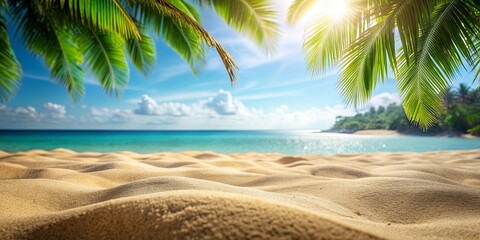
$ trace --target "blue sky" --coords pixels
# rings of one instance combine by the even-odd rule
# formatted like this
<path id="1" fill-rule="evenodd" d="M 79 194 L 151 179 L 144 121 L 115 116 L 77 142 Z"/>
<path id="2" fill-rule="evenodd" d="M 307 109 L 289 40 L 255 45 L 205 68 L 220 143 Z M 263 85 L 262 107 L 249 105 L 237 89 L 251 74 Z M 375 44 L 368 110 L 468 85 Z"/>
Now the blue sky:
<path id="1" fill-rule="evenodd" d="M 93 78 L 87 77 L 86 94 L 75 103 L 63 87 L 49 79 L 50 74 L 40 61 L 27 52 L 18 39 L 12 39 L 16 54 L 22 64 L 24 75 L 21 86 L 16 95 L 9 103 L 0 105 L 0 122 L 3 129 L 327 129 L 333 124 L 336 116 L 355 114 L 356 110 L 344 105 L 336 89 L 337 73 L 333 71 L 318 79 L 312 79 L 306 68 L 302 52 L 303 25 L 292 27 L 284 26 L 277 48 L 273 53 L 267 54 L 250 41 L 229 28 L 210 10 L 202 10 L 204 26 L 232 55 L 241 69 L 238 73 L 239 83 L 232 87 L 221 62 L 214 50 L 209 51 L 206 64 L 199 69 L 197 76 L 193 75 L 185 62 L 164 44 L 161 39 L 157 39 L 157 66 L 154 72 L 146 78 L 131 66 L 130 83 L 120 97 L 107 96 Z M 395 93 L 395 83 L 392 79 L 377 89 L 372 100 L 363 108 L 400 101 Z M 465 74 L 453 83 L 457 85 L 460 81 L 471 83 L 472 74 Z M 285 13 L 286 4 L 279 4 L 279 9 Z"/>

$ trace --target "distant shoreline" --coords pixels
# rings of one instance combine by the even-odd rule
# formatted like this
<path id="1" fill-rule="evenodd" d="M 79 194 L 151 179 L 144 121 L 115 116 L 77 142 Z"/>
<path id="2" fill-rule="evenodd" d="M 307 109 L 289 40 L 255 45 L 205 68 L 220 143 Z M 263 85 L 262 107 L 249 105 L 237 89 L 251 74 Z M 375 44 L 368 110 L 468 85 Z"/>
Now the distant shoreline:
<path id="1" fill-rule="evenodd" d="M 421 136 L 440 137 L 459 138 L 476 139 L 480 138 L 471 134 L 419 134 L 415 134 L 403 133 L 393 130 L 375 129 L 371 129 L 373 130 L 362 130 L 351 132 L 330 131 L 326 131 L 316 132 L 317 133 L 333 133 L 346 134 L 362 136 Z"/>
<path id="2" fill-rule="evenodd" d="M 375 136 L 396 136 L 403 135 L 398 132 L 393 130 L 360 130 L 353 133 L 355 135 Z"/>

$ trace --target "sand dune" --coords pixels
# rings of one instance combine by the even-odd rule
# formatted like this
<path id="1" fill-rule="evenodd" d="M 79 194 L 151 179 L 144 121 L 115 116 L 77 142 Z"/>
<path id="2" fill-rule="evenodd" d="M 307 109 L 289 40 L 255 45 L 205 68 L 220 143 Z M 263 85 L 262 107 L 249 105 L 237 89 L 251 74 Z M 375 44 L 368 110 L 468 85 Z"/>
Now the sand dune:
<path id="1" fill-rule="evenodd" d="M 176 239 L 419 239 L 480 239 L 480 150 L 424 153 L 395 153 L 307 156 L 295 157 L 276 154 L 264 154 L 256 153 L 227 155 L 210 152 L 197 152 L 140 154 L 128 152 L 106 153 L 77 153 L 63 148 L 52 151 L 34 151 L 14 153 L 0 152 L 0 239 L 101 239 L 105 238 L 122 239 L 141 238 Z"/>

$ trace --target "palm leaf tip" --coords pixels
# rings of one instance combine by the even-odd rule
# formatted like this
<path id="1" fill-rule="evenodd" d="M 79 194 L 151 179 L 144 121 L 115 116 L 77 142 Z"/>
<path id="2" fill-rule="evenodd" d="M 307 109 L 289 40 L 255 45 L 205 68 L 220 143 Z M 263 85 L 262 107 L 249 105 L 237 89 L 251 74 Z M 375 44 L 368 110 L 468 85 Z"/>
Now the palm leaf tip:
<path id="1" fill-rule="evenodd" d="M 21 67 L 10 44 L 6 25 L 4 19 L 0 15 L 0 46 L 2 46 L 0 50 L 0 103 L 8 101 L 13 95 L 18 87 L 20 79 L 21 73 Z"/>
<path id="2" fill-rule="evenodd" d="M 133 18 L 127 10 L 127 2 L 124 0 L 90 1 L 92 0 L 45 0 L 44 6 L 46 11 L 69 11 L 71 16 L 76 20 L 94 28 L 99 31 L 108 32 L 113 32 L 123 36 L 126 38 L 141 38 L 141 37 Z"/>
<path id="3" fill-rule="evenodd" d="M 134 38 L 128 39 L 125 43 L 125 48 L 131 60 L 137 69 L 141 71 L 145 76 L 152 72 L 156 64 L 156 52 L 155 41 L 148 35 L 144 29 L 140 29 L 141 39 Z"/>
<path id="4" fill-rule="evenodd" d="M 126 85 L 129 79 L 129 69 L 126 60 L 123 48 L 124 42 L 122 38 L 118 35 L 114 34 L 99 33 L 93 30 L 86 28 L 78 40 L 79 47 L 83 50 L 86 62 L 95 77 L 99 82 L 106 92 L 110 94 L 114 93 L 118 96 L 120 92 Z"/>
<path id="5" fill-rule="evenodd" d="M 52 41 L 48 42 L 49 47 L 39 45 L 35 47 L 39 54 L 43 56 L 45 64 L 48 66 L 51 72 L 51 78 L 64 85 L 67 90 L 74 100 L 78 99 L 78 97 L 84 94 L 84 81 L 85 71 L 81 66 L 83 60 L 82 59 L 80 51 L 73 41 L 73 36 L 68 32 L 57 30 L 51 35 Z M 39 48 L 43 48 L 44 50 L 38 51 Z M 32 44 L 38 44 L 37 42 Z"/>
<path id="6" fill-rule="evenodd" d="M 288 24 L 293 24 L 301 20 L 307 13 L 307 12 L 311 11 L 311 8 L 318 3 L 318 0 L 294 0 L 290 6 L 288 10 L 287 21 Z"/>
<path id="7" fill-rule="evenodd" d="M 204 44 L 209 47 L 214 47 L 222 60 L 232 83 L 236 82 L 236 77 L 235 73 L 238 68 L 231 56 L 228 53 L 192 16 L 180 10 L 177 6 L 166 0 L 160 0 L 156 3 L 146 2 L 143 7 L 148 7 L 154 11 L 150 13 L 150 18 L 162 19 L 162 35 L 168 44 L 188 62 L 194 71 L 194 63 L 199 60 L 203 60 L 205 56 Z M 171 34 L 173 30 L 178 31 L 179 34 L 175 35 Z"/>
<path id="8" fill-rule="evenodd" d="M 277 13 L 274 1 L 270 0 L 240 0 L 236 1 L 214 0 L 195 0 L 195 2 L 205 5 L 211 6 L 226 23 L 233 28 L 253 40 L 262 47 L 265 51 L 270 52 L 276 48 L 277 40 L 280 35 L 280 22 L 278 13 Z"/>

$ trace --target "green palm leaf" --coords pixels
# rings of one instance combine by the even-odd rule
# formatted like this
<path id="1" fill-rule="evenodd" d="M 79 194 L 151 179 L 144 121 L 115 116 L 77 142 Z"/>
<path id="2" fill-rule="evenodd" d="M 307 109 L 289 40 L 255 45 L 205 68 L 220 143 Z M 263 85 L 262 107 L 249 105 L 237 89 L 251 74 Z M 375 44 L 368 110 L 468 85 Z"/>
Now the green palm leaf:
<path id="1" fill-rule="evenodd" d="M 81 68 L 82 58 L 78 48 L 74 42 L 72 34 L 64 30 L 57 29 L 54 33 L 56 39 L 52 38 L 52 40 L 56 40 L 58 42 L 52 43 L 52 47 L 46 47 L 42 54 L 45 58 L 45 63 L 51 69 L 52 78 L 54 78 L 65 86 L 70 94 L 75 98 L 84 94 L 84 81 L 85 71 Z"/>
<path id="2" fill-rule="evenodd" d="M 17 59 L 11 47 L 10 42 L 8 35 L 6 21 L 2 14 L 0 17 L 0 46 L 2 46 L 0 50 L 0 102 L 4 102 L 9 100 L 15 92 L 19 84 L 21 69 L 20 64 Z M 0 4 L 0 14 L 4 13 L 6 9 L 6 5 L 3 1 Z"/>
<path id="3" fill-rule="evenodd" d="M 153 1 L 147 0 L 139 0 L 132 2 L 140 5 L 144 9 L 148 9 L 154 10 L 154 14 L 161 16 L 167 17 L 173 21 L 177 26 L 182 26 L 182 29 L 189 28 L 198 36 L 196 40 L 201 44 L 205 44 L 210 47 L 214 47 L 222 60 L 232 83 L 236 82 L 236 71 L 238 68 L 233 59 L 223 47 L 200 25 L 197 20 L 188 14 L 182 11 L 173 4 L 168 1 L 164 0 Z M 140 19 L 145 19 L 145 17 L 141 17 Z M 185 39 L 189 39 L 188 35 Z"/>
<path id="4" fill-rule="evenodd" d="M 56 10 L 60 9 L 62 11 L 66 8 L 74 18 L 81 20 L 82 23 L 86 23 L 96 29 L 109 32 L 114 32 L 122 35 L 128 38 L 140 38 L 140 35 L 134 22 L 122 3 L 122 0 L 46 0 L 45 3 L 47 10 L 51 9 Z"/>
<path id="5" fill-rule="evenodd" d="M 395 43 L 393 29 L 394 24 L 392 23 L 381 24 L 371 28 L 362 34 L 363 36 L 359 38 L 351 48 L 347 50 L 341 64 L 342 70 L 339 81 L 339 89 L 346 102 L 355 106 L 366 103 L 371 96 L 373 91 L 380 80 L 383 81 L 388 78 L 389 65 L 387 63 L 388 58 L 391 64 L 396 66 Z"/>
<path id="6" fill-rule="evenodd" d="M 478 28 L 473 25 L 469 26 L 468 23 L 471 23 L 477 18 L 471 11 L 469 4 L 461 0 L 455 0 L 437 6 L 434 12 L 432 20 L 428 22 L 427 28 L 421 29 L 418 53 L 412 56 L 413 63 L 407 63 L 405 55 L 407 54 L 403 47 L 401 50 L 400 57 L 401 61 L 398 74 L 399 91 L 404 99 L 404 107 L 407 114 L 411 120 L 420 124 L 421 128 L 429 128 L 434 122 L 442 113 L 443 96 L 450 84 L 450 79 L 453 79 L 464 66 L 463 59 L 471 59 L 470 49 L 475 47 L 473 43 L 466 37 L 478 35 Z"/>
<path id="7" fill-rule="evenodd" d="M 339 64 L 346 51 L 356 39 L 362 29 L 358 30 L 361 24 L 369 25 L 371 22 L 364 19 L 369 19 L 365 12 L 366 7 L 364 3 L 358 3 L 351 6 L 348 17 L 345 17 L 336 21 L 332 21 L 332 19 L 324 15 L 316 15 L 307 25 L 305 29 L 305 39 L 303 48 L 309 71 L 312 73 L 312 77 L 317 77 L 327 72 Z M 289 10 L 289 18 L 292 22 L 300 20 L 300 14 L 305 14 L 307 11 L 306 7 L 310 6 L 315 3 L 306 3 L 295 1 Z M 326 6 L 319 4 L 320 9 Z"/>
<path id="8" fill-rule="evenodd" d="M 341 21 L 334 23 L 327 22 L 320 18 L 308 24 L 305 30 L 305 39 L 303 48 L 305 57 L 307 61 L 307 67 L 312 74 L 312 77 L 320 76 L 330 70 L 339 63 L 344 53 L 344 51 L 355 39 L 356 34 L 355 33 L 346 21 Z"/>
<path id="9" fill-rule="evenodd" d="M 480 42 L 480 38 L 478 38 L 475 44 L 476 46 L 475 50 L 476 49 L 478 50 L 476 55 L 473 56 L 476 56 L 473 61 L 474 67 L 474 71 L 476 71 L 474 79 L 474 83 L 480 76 Z M 480 21 L 480 16 L 479 18 L 479 23 Z"/>
<path id="10" fill-rule="evenodd" d="M 356 107 L 367 102 L 379 82 L 384 82 L 388 77 L 389 70 L 393 69 L 396 73 L 397 65 L 394 30 L 397 17 L 408 14 L 412 7 L 418 7 L 413 5 L 419 1 L 415 0 L 408 0 L 410 1 L 393 2 L 389 5 L 386 4 L 363 6 L 361 11 L 364 19 L 369 19 L 368 24 L 369 28 L 359 34 L 355 41 L 351 43 L 349 47 L 345 49 L 341 64 L 341 73 L 339 81 L 339 85 L 340 92 L 348 104 L 351 104 Z M 368 8 L 376 9 L 374 16 L 369 15 Z"/>
<path id="11" fill-rule="evenodd" d="M 154 2 L 152 3 L 145 3 L 145 5 L 134 5 L 135 12 L 139 15 L 141 20 L 146 23 L 146 26 L 153 30 L 156 34 L 160 34 L 168 46 L 170 47 L 189 64 L 194 74 L 196 72 L 195 67 L 197 62 L 205 60 L 205 47 L 200 34 L 196 29 L 180 20 L 176 17 L 172 17 L 164 14 L 162 6 Z M 199 13 L 190 4 L 180 0 L 174 0 L 176 1 L 171 1 L 173 6 L 186 15 L 197 22 L 201 21 Z"/>
<path id="12" fill-rule="evenodd" d="M 157 34 L 161 34 L 163 24 L 162 23 L 162 19 L 165 17 L 159 9 L 161 4 L 155 0 L 146 0 L 138 1 L 130 0 L 128 5 L 131 5 L 132 13 L 135 16 L 137 16 L 138 21 L 142 24 L 145 29 L 149 31 L 152 31 Z M 198 22 L 201 22 L 200 15 L 198 12 L 193 6 L 186 2 L 182 0 L 171 0 L 170 3 L 185 14 Z"/>
<path id="13" fill-rule="evenodd" d="M 294 0 L 291 4 L 289 8 L 288 14 L 288 18 L 287 20 L 289 24 L 292 24 L 301 20 L 311 9 L 314 6 L 318 3 L 318 0 Z"/>
<path id="14" fill-rule="evenodd" d="M 43 61 L 50 70 L 52 78 L 63 84 L 74 98 L 83 93 L 84 81 L 83 56 L 86 60 L 86 65 L 99 81 L 108 93 L 117 92 L 128 82 L 129 70 L 125 60 L 125 51 L 129 56 L 135 67 L 145 74 L 151 72 L 155 64 L 155 45 L 153 39 L 146 33 L 151 31 L 162 36 L 168 45 L 172 48 L 189 63 L 193 70 L 196 63 L 205 59 L 205 47 L 214 47 L 222 60 L 230 77 L 231 83 L 235 82 L 238 68 L 230 55 L 200 24 L 200 15 L 194 2 L 214 7 L 221 16 L 232 26 L 238 30 L 249 35 L 262 44 L 267 45 L 267 40 L 278 35 L 278 25 L 275 21 L 276 15 L 269 0 L 249 0 L 229 1 L 207 0 L 40 0 L 0 0 L 0 14 L 6 14 L 7 5 L 10 10 L 6 19 L 13 22 L 27 49 Z M 0 39 L 4 44 L 0 58 L 3 69 L 1 73 L 0 98 L 5 98 L 14 91 L 20 68 L 10 47 L 5 24 L 0 27 Z"/>
<path id="15" fill-rule="evenodd" d="M 156 49 L 154 40 L 148 35 L 146 31 L 140 28 L 140 39 L 135 38 L 127 39 L 125 43 L 125 48 L 129 56 L 136 68 L 140 70 L 145 76 L 152 72 L 156 64 Z"/>
<path id="16" fill-rule="evenodd" d="M 191 27 L 187 26 L 183 26 L 172 19 L 173 18 L 165 17 L 162 20 L 162 36 L 166 43 L 182 57 L 190 66 L 193 72 L 195 73 L 195 66 L 196 62 L 204 60 L 205 56 L 205 50 L 203 41 L 199 41 L 200 37 L 198 32 Z"/>
<path id="17" fill-rule="evenodd" d="M 82 55 L 77 46 L 73 40 L 73 33 L 69 30 L 61 25 L 61 20 L 58 18 L 61 12 L 49 12 L 47 15 L 42 5 L 35 1 L 19 1 L 12 10 L 15 14 L 15 19 L 18 27 L 17 31 L 21 34 L 23 40 L 28 49 L 34 53 L 38 57 L 42 58 L 45 65 L 50 69 L 51 77 L 65 86 L 67 90 L 72 96 L 75 99 L 84 92 L 84 79 L 85 71 L 81 68 L 82 60 Z"/>
<path id="18" fill-rule="evenodd" d="M 91 29 L 85 29 L 78 39 L 78 43 L 84 54 L 86 63 L 90 70 L 106 92 L 110 94 L 113 92 L 117 95 L 119 95 L 120 91 L 129 81 L 129 70 L 123 49 L 124 41 L 119 35 L 103 33 L 99 33 Z"/>
<path id="19" fill-rule="evenodd" d="M 274 6 L 273 1 L 267 0 L 238 0 L 234 1 L 218 0 L 195 0 L 195 2 L 213 7 L 221 18 L 222 17 L 226 23 L 238 31 L 250 37 L 251 38 L 267 50 L 269 50 L 275 47 L 275 41 L 280 33 L 280 27 L 278 23 L 278 15 Z"/>

